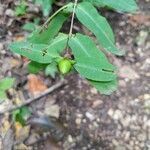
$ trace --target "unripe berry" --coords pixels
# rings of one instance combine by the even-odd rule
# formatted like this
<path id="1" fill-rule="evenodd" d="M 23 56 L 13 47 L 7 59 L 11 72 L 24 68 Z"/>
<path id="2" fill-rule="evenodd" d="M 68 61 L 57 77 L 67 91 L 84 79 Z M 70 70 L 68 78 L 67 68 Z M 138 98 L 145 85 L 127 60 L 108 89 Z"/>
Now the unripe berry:
<path id="1" fill-rule="evenodd" d="M 70 60 L 66 58 L 65 58 L 61 60 L 60 61 L 58 64 L 59 71 L 63 74 L 65 74 L 69 72 L 70 72 L 70 71 L 72 67 L 72 65 L 71 60 Z"/>

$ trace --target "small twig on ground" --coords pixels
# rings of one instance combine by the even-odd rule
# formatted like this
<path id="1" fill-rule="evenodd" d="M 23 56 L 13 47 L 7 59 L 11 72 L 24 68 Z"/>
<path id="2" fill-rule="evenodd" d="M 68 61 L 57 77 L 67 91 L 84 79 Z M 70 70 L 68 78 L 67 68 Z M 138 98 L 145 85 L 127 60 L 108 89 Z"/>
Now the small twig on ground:
<path id="1" fill-rule="evenodd" d="M 46 90 L 46 91 L 39 95 L 33 98 L 30 98 L 27 100 L 22 104 L 15 106 L 13 106 L 9 108 L 5 109 L 1 111 L 0 110 L 0 115 L 1 115 L 7 112 L 11 112 L 12 111 L 20 108 L 26 105 L 28 105 L 33 102 L 43 97 L 57 89 L 64 85 L 65 85 L 66 81 L 64 80 L 62 80 L 58 83 L 57 83 Z"/>

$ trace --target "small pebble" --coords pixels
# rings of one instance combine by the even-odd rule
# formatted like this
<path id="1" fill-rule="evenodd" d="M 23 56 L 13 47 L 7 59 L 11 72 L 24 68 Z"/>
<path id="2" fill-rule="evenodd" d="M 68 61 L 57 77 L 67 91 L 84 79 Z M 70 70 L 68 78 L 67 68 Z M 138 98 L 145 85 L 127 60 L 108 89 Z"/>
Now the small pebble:
<path id="1" fill-rule="evenodd" d="M 91 121 L 93 121 L 95 118 L 95 116 L 89 112 L 86 112 L 85 114 L 87 118 Z"/>
<path id="2" fill-rule="evenodd" d="M 118 109 L 114 112 L 113 117 L 113 119 L 116 120 L 118 120 L 122 118 L 123 117 L 122 112 Z"/>
<path id="3" fill-rule="evenodd" d="M 71 135 L 69 135 L 68 138 L 68 142 L 71 143 L 73 142 L 73 139 Z"/>
<path id="4" fill-rule="evenodd" d="M 76 118 L 75 122 L 76 122 L 77 125 L 80 125 L 82 120 L 80 119 L 82 118 Z"/>
<path id="5" fill-rule="evenodd" d="M 97 100 L 93 102 L 92 107 L 95 108 L 102 104 L 104 102 L 100 100 Z"/>
<path id="6" fill-rule="evenodd" d="M 150 99 L 150 94 L 144 94 L 144 100 L 146 100 Z"/>
<path id="7" fill-rule="evenodd" d="M 97 94 L 99 92 L 95 89 L 97 88 L 91 88 L 91 93 L 93 94 Z"/>
<path id="8" fill-rule="evenodd" d="M 111 108 L 110 108 L 107 113 L 110 117 L 112 117 L 114 113 L 114 110 Z"/>
<path id="9" fill-rule="evenodd" d="M 7 9 L 5 12 L 6 15 L 10 17 L 14 17 L 14 11 L 11 9 Z"/>

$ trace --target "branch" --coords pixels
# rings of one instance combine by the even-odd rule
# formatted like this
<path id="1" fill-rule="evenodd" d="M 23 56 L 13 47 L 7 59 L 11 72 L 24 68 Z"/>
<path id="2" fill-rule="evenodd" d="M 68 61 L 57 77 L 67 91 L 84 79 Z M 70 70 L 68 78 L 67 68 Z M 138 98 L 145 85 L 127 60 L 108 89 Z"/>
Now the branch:
<path id="1" fill-rule="evenodd" d="M 66 5 L 65 5 L 59 9 L 52 15 L 47 19 L 47 20 L 42 26 L 40 30 L 41 33 L 41 30 L 47 26 L 47 23 L 48 25 L 50 21 L 60 12 L 64 9 L 68 7 L 69 4 L 68 4 Z"/>
<path id="2" fill-rule="evenodd" d="M 73 9 L 71 21 L 69 33 L 67 41 L 66 55 L 67 56 L 71 55 L 69 53 L 69 49 L 68 44 L 69 40 L 72 35 L 73 26 L 74 22 L 75 12 L 78 1 L 79 0 L 75 0 Z"/>
<path id="3" fill-rule="evenodd" d="M 73 26 L 74 22 L 75 12 L 78 0 L 75 0 L 74 5 L 72 16 L 71 21 L 70 29 L 69 34 L 69 39 L 72 35 Z"/>
<path id="4" fill-rule="evenodd" d="M 33 102 L 45 96 L 50 93 L 51 93 L 55 90 L 61 87 L 66 84 L 66 81 L 64 80 L 62 80 L 58 83 L 57 83 L 46 90 L 44 90 L 46 91 L 41 94 L 33 98 L 30 98 L 24 102 L 25 103 L 15 106 L 13 106 L 9 108 L 3 109 L 5 110 L 0 111 L 0 115 L 1 115 L 7 112 L 11 112 L 12 111 L 20 108 L 26 105 L 28 105 Z"/>

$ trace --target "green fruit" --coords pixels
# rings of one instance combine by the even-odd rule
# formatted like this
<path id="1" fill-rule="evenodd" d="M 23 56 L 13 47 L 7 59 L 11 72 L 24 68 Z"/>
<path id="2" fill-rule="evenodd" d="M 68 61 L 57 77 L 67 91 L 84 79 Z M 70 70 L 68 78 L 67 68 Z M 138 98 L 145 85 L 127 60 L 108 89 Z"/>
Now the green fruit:
<path id="1" fill-rule="evenodd" d="M 61 60 L 60 61 L 58 64 L 59 71 L 63 74 L 65 74 L 69 72 L 70 72 L 70 71 L 72 67 L 72 65 L 71 60 L 70 60 L 66 58 L 65 58 Z"/>

